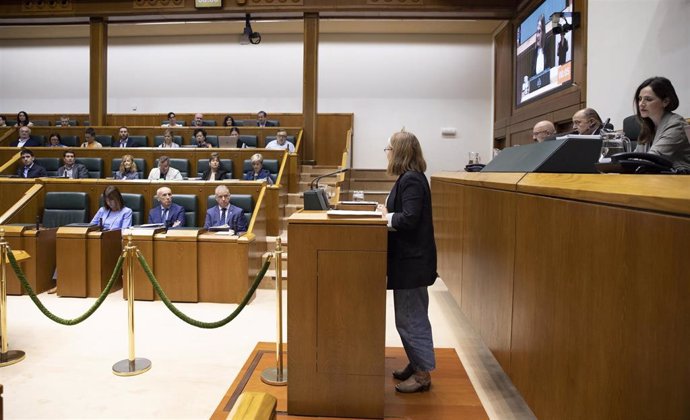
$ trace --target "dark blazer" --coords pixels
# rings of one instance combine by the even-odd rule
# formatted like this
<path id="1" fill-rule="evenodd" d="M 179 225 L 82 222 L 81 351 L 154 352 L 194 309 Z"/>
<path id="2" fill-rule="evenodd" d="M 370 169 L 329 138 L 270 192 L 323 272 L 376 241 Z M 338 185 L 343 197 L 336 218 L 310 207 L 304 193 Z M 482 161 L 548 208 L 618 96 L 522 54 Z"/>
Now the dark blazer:
<path id="1" fill-rule="evenodd" d="M 177 226 L 185 226 L 185 211 L 183 207 L 172 202 L 168 212 L 167 220 L 162 220 L 162 210 L 160 205 L 156 206 L 149 211 L 148 223 L 154 223 L 165 224 L 166 227 L 173 227 L 174 222 L 178 221 L 181 223 Z"/>
<path id="2" fill-rule="evenodd" d="M 233 205 L 229 205 L 228 210 L 229 214 L 227 216 L 228 226 L 238 234 L 242 232 L 247 232 L 248 228 L 248 224 L 246 218 L 242 209 Z M 204 228 L 208 228 L 214 226 L 222 226 L 220 206 L 216 205 L 207 211 Z"/>
<path id="3" fill-rule="evenodd" d="M 391 191 L 386 203 L 387 211 L 393 213 L 391 226 L 396 230 L 388 232 L 388 253 L 387 270 L 388 278 L 387 289 L 407 289 L 428 286 L 434 283 L 437 276 L 437 257 L 432 218 L 431 195 L 427 179 L 423 173 L 408 171 L 399 176 Z"/>
<path id="4" fill-rule="evenodd" d="M 47 175 L 45 168 L 35 163 L 33 163 L 28 172 L 26 178 L 31 178 L 46 177 Z M 21 164 L 17 170 L 17 174 L 19 178 L 24 178 L 24 170 L 25 166 Z"/>
<path id="5" fill-rule="evenodd" d="M 219 167 L 217 171 L 216 181 L 217 180 L 224 180 L 227 173 L 227 170 L 221 167 Z M 204 180 L 209 180 L 211 172 L 210 168 L 208 169 L 202 173 L 202 175 L 201 179 Z"/>
<path id="6" fill-rule="evenodd" d="M 72 177 L 74 179 L 80 179 L 89 178 L 89 174 L 88 170 L 84 165 L 79 163 L 75 163 L 73 168 Z M 64 177 L 65 171 L 65 165 L 59 167 L 57 171 L 57 177 Z"/>
<path id="7" fill-rule="evenodd" d="M 277 125 L 273 122 L 269 120 L 268 119 L 265 123 L 264 127 L 276 127 Z M 257 120 L 257 126 L 261 127 L 260 123 Z"/>
<path id="8" fill-rule="evenodd" d="M 35 138 L 30 138 L 24 145 L 23 147 L 40 147 L 44 145 L 37 139 Z M 10 144 L 11 147 L 17 147 L 19 143 L 19 139 L 13 140 Z"/>
<path id="9" fill-rule="evenodd" d="M 251 180 L 249 181 L 257 180 L 261 180 L 265 179 L 266 180 L 268 185 L 272 185 L 273 183 L 270 172 L 266 169 L 262 168 L 260 172 L 255 177 L 255 174 L 253 170 L 247 171 L 244 175 L 244 180 Z"/>
<path id="10" fill-rule="evenodd" d="M 134 145 L 134 141 L 129 137 L 128 137 L 125 144 L 127 145 L 124 147 L 137 147 Z M 113 143 L 113 147 L 119 148 L 120 147 L 120 139 L 116 139 L 118 140 Z"/>

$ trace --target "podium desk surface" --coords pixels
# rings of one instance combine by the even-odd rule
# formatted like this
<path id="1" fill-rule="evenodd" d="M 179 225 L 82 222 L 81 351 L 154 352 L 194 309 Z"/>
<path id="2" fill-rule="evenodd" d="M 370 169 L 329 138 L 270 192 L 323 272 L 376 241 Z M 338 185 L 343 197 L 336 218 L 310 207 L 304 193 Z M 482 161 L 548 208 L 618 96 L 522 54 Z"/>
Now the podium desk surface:
<path id="1" fill-rule="evenodd" d="M 385 226 L 387 223 L 386 219 L 382 217 L 355 217 L 351 218 L 347 217 L 340 217 L 334 218 L 328 217 L 326 211 L 306 211 L 302 210 L 292 214 L 288 219 L 288 223 L 301 223 L 308 224 L 313 223 L 326 224 L 341 225 L 346 224 L 351 225 L 355 224 L 360 225 L 381 225 Z"/>

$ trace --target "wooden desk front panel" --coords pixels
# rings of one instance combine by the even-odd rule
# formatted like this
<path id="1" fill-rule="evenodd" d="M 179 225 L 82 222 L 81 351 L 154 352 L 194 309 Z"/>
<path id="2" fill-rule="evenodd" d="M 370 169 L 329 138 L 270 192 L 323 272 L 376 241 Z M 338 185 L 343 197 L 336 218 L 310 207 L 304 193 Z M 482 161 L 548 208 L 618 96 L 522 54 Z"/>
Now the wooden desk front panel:
<path id="1" fill-rule="evenodd" d="M 28 230 L 16 234 L 6 233 L 6 239 L 12 250 L 24 250 L 32 257 L 24 261 L 18 263 L 25 275 L 26 279 L 33 289 L 36 294 L 41 293 L 53 287 L 53 272 L 56 262 L 55 246 L 56 242 L 56 229 L 41 229 L 40 231 Z M 7 294 L 12 295 L 21 295 L 26 293 L 13 270 L 8 264 L 6 272 L 7 274 Z"/>
<path id="2" fill-rule="evenodd" d="M 96 232 L 91 232 L 88 234 L 87 247 L 87 297 L 98 297 L 111 277 L 117 261 L 122 251 L 121 231 L 115 229 L 114 231 Z M 122 287 L 122 277 L 120 274 L 116 279 L 111 292 L 117 290 Z"/>
<path id="3" fill-rule="evenodd" d="M 464 187 L 462 242 L 462 294 L 461 307 L 463 312 L 470 320 L 505 371 L 510 372 L 511 329 L 513 286 L 513 271 L 515 263 L 515 194 L 511 192 L 478 187 Z"/>
<path id="4" fill-rule="evenodd" d="M 349 417 L 383 417 L 384 356 L 385 336 L 385 291 L 387 232 L 384 226 L 289 223 L 290 242 L 299 245 L 291 246 L 289 255 L 290 283 L 288 306 L 288 341 L 293 351 L 288 352 L 288 363 L 290 375 L 290 386 L 288 390 L 288 412 L 292 414 Z"/>
<path id="5" fill-rule="evenodd" d="M 154 273 L 159 283 L 170 300 L 177 302 L 199 302 L 199 291 L 197 267 L 198 258 L 197 251 L 198 246 L 196 240 L 190 241 L 185 241 L 163 238 L 155 238 L 153 259 L 156 263 Z M 157 295 L 155 299 L 161 299 Z"/>
<path id="6" fill-rule="evenodd" d="M 679 217 L 544 197 L 519 195 L 517 199 L 516 252 L 512 345 L 511 378 L 538 418 L 571 420 L 612 419 L 687 419 L 690 412 L 690 358 L 690 313 L 687 308 L 690 297 L 687 240 L 690 236 L 690 218 Z"/>
<path id="7" fill-rule="evenodd" d="M 87 238 L 71 238 L 58 237 L 56 242 L 57 272 L 57 295 L 63 297 L 85 297 L 87 294 L 86 290 L 87 288 L 86 281 L 88 274 Z"/>
<path id="8" fill-rule="evenodd" d="M 204 302 L 229 303 L 238 303 L 244 298 L 250 285 L 248 276 L 249 244 L 232 241 L 204 241 L 201 236 L 198 243 L 198 300 Z"/>
<path id="9" fill-rule="evenodd" d="M 431 183 L 435 239 L 437 248 L 438 269 L 439 275 L 458 304 L 462 301 L 462 294 L 463 239 L 463 228 L 464 208 L 463 204 L 465 187 L 459 184 L 445 182 L 432 178 Z"/>

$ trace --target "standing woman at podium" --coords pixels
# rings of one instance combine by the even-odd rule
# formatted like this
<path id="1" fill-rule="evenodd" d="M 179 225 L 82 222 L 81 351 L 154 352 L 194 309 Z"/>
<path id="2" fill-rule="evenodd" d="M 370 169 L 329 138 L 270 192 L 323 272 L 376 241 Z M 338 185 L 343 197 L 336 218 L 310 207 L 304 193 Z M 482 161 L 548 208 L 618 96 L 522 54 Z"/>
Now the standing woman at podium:
<path id="1" fill-rule="evenodd" d="M 394 290 L 394 305 L 396 326 L 402 341 L 409 363 L 405 368 L 394 371 L 393 376 L 402 382 L 396 385 L 396 391 L 407 393 L 427 391 L 431 384 L 430 371 L 436 368 L 431 326 L 428 315 L 429 300 L 427 287 L 433 284 L 437 276 L 437 260 L 433 226 L 430 188 L 425 174 L 426 165 L 419 141 L 414 134 L 405 131 L 393 134 L 384 150 L 388 159 L 388 174 L 399 176 L 386 200 L 386 206 L 379 205 L 379 209 L 387 219 L 389 231 L 388 238 L 387 288 Z"/>
<path id="2" fill-rule="evenodd" d="M 103 195 L 103 204 L 89 224 L 100 225 L 106 230 L 124 229 L 132 226 L 132 210 L 125 206 L 124 200 L 118 188 L 112 185 L 105 188 Z"/>

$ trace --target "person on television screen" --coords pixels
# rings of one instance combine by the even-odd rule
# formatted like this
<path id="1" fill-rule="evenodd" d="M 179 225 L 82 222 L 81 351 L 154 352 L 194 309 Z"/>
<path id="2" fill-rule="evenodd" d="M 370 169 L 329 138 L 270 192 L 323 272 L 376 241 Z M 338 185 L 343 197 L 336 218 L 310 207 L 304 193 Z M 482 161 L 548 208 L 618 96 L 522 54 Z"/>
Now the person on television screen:
<path id="1" fill-rule="evenodd" d="M 656 154 L 661 156 L 672 162 L 674 168 L 690 174 L 690 144 L 686 129 L 688 124 L 683 117 L 673 112 L 679 107 L 679 99 L 671 82 L 666 77 L 653 77 L 642 82 L 636 91 L 634 99 L 636 115 L 641 127 L 637 145 L 635 151 Z"/>
<path id="2" fill-rule="evenodd" d="M 545 53 L 545 45 L 546 41 L 545 36 L 545 29 L 546 27 L 544 15 L 542 13 L 537 20 L 537 26 L 535 34 L 535 40 L 534 49 L 532 57 L 532 75 L 538 74 L 551 67 L 552 67 L 552 57 L 548 54 Z"/>
<path id="3" fill-rule="evenodd" d="M 568 61 L 567 58 L 569 48 L 569 44 L 567 39 L 566 34 L 562 33 L 560 35 L 559 42 L 557 46 L 557 62 L 559 66 L 564 64 Z"/>
<path id="4" fill-rule="evenodd" d="M 598 113 L 593 108 L 585 108 L 576 112 L 572 117 L 573 129 L 576 130 L 578 135 L 600 135 L 603 123 Z"/>

